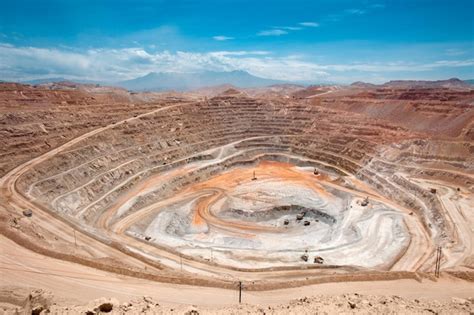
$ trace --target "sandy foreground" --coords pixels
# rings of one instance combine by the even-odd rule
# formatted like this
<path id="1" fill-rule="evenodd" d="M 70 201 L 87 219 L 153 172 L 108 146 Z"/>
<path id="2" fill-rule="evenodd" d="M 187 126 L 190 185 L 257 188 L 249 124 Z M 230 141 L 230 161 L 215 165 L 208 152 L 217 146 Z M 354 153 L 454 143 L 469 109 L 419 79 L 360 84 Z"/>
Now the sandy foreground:
<path id="1" fill-rule="evenodd" d="M 216 314 L 233 313 L 237 314 L 258 313 L 274 314 L 285 313 L 299 314 L 359 312 L 366 313 L 474 313 L 474 283 L 457 279 L 444 275 L 438 281 L 424 280 L 420 282 L 413 280 L 335 283 L 321 284 L 289 289 L 255 292 L 246 292 L 244 287 L 242 298 L 243 304 L 238 305 L 238 290 L 234 290 L 167 284 L 127 277 L 40 255 L 18 246 L 13 242 L 2 236 L 0 240 L 1 283 L 0 290 L 1 310 L 8 315 L 19 311 L 43 308 L 57 314 L 75 314 L 89 312 L 96 313 L 112 308 L 111 314 L 131 313 L 158 313 L 195 314 L 194 311 L 204 314 Z"/>

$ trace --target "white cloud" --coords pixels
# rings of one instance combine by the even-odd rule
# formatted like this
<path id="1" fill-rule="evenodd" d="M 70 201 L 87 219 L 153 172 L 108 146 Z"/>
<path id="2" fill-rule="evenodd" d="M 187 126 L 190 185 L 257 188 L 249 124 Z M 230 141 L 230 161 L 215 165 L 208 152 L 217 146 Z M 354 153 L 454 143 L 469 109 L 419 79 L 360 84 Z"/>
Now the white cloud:
<path id="1" fill-rule="evenodd" d="M 216 35 L 218 36 L 213 36 L 213 39 L 217 41 L 225 41 L 234 39 L 234 37 L 232 37 L 221 35 Z"/>
<path id="2" fill-rule="evenodd" d="M 263 30 L 256 34 L 259 36 L 278 36 L 288 34 L 288 32 L 284 30 L 280 29 L 274 29 L 272 30 Z"/>
<path id="3" fill-rule="evenodd" d="M 276 29 L 280 29 L 294 31 L 302 30 L 303 29 L 302 27 L 294 26 L 278 26 L 280 27 L 276 27 Z"/>
<path id="4" fill-rule="evenodd" d="M 151 52 L 139 47 L 135 47 L 119 49 L 92 49 L 81 52 L 51 48 L 19 47 L 8 45 L 0 45 L 0 77 L 5 80 L 25 80 L 49 77 L 64 77 L 68 79 L 82 79 L 112 82 L 135 78 L 151 72 L 175 72 L 224 71 L 243 70 L 261 77 L 286 80 L 316 80 L 327 75 L 325 71 L 318 69 L 319 66 L 290 57 L 272 57 L 269 51 L 216 51 L 204 53 L 186 52 L 182 51 L 172 52 L 167 51 Z"/>
<path id="5" fill-rule="evenodd" d="M 374 75 L 383 75 L 389 77 L 398 73 L 412 73 L 423 72 L 427 74 L 437 69 L 450 69 L 474 66 L 474 59 L 446 60 L 440 60 L 427 63 L 417 63 L 401 61 L 391 62 L 354 63 L 342 64 L 321 64 L 305 60 L 305 56 L 297 55 L 276 56 L 268 51 L 252 50 L 230 51 L 214 51 L 201 53 L 193 52 L 148 51 L 140 47 L 133 47 L 118 49 L 92 49 L 81 51 L 64 48 L 52 48 L 20 47 L 0 43 L 0 79 L 5 80 L 25 80 L 52 77 L 63 77 L 67 79 L 81 79 L 111 82 L 135 78 L 151 72 L 175 72 L 224 71 L 243 70 L 260 77 L 292 81 L 311 81 L 332 80 L 346 76 L 350 77 L 356 74 L 360 77 L 370 77 Z"/>
<path id="6" fill-rule="evenodd" d="M 461 67 L 474 66 L 474 59 L 468 59 L 466 60 L 443 60 L 437 61 L 433 63 L 428 65 L 428 66 L 432 68 L 439 67 Z"/>
<path id="7" fill-rule="evenodd" d="M 474 66 L 474 59 L 469 59 L 465 60 L 442 60 L 429 63 L 415 64 L 417 63 L 405 62 L 401 61 L 397 62 L 388 62 L 382 63 L 378 62 L 370 63 L 338 64 L 321 65 L 320 68 L 324 70 L 329 70 L 341 72 L 355 71 L 370 72 L 398 72 L 402 71 L 409 72 L 418 72 L 434 70 L 434 69 L 441 68 L 469 67 Z"/>
<path id="8" fill-rule="evenodd" d="M 362 15 L 368 12 L 364 9 L 348 9 L 344 11 L 346 12 L 345 13 L 353 15 Z"/>
<path id="9" fill-rule="evenodd" d="M 258 36 L 276 36 L 285 35 L 292 31 L 297 31 L 302 30 L 307 27 L 318 27 L 319 25 L 318 23 L 314 22 L 302 22 L 297 24 L 300 26 L 276 26 L 269 30 L 264 30 L 257 33 Z"/>
<path id="10" fill-rule="evenodd" d="M 319 27 L 319 23 L 313 22 L 300 22 L 299 25 L 307 27 Z"/>
<path id="11" fill-rule="evenodd" d="M 208 53 L 208 54 L 216 56 L 236 56 L 255 55 L 270 55 L 271 53 L 267 51 L 215 51 L 217 52 L 212 52 Z"/>

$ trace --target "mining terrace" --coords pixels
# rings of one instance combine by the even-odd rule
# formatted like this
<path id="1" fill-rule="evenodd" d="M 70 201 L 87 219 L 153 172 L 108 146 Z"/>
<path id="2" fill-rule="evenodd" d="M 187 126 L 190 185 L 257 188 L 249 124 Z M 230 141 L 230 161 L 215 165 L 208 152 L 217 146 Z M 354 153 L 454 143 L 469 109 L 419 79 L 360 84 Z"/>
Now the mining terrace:
<path id="1" fill-rule="evenodd" d="M 474 89 L 470 87 L 445 87 L 367 86 L 303 88 L 297 91 L 231 90 L 212 94 L 186 93 L 131 93 L 118 89 L 89 86 L 51 85 L 30 86 L 0 83 L 0 231 L 3 239 L 41 255 L 120 275 L 162 282 L 226 288 L 234 288 L 237 281 L 244 281 L 247 291 L 301 286 L 311 283 L 432 277 L 438 264 L 441 273 L 472 280 L 474 264 Z M 20 263 L 5 247 L 4 259 L 12 265 Z"/>

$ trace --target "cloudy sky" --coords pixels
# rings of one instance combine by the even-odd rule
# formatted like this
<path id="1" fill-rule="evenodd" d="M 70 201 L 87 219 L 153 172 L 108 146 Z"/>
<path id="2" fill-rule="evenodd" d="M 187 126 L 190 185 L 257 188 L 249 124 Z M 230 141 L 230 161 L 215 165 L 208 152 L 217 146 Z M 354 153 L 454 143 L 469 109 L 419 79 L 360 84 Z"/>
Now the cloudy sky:
<path id="1" fill-rule="evenodd" d="M 320 0 L 172 0 L 17 0 L 2 2 L 0 13 L 0 80 L 17 81 L 53 77 L 113 82 L 137 77 L 152 72 L 186 72 L 243 70 L 260 77 L 310 83 L 328 82 L 349 83 L 355 81 L 382 82 L 393 79 L 441 79 L 455 77 L 474 80 L 474 0 L 394 0 L 390 1 Z"/>

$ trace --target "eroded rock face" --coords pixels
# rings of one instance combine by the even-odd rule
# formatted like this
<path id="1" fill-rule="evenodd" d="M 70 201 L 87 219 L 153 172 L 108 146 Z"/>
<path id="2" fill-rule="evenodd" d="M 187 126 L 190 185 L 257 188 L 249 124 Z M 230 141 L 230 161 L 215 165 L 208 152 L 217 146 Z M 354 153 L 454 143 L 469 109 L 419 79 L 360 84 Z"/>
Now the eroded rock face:
<path id="1" fill-rule="evenodd" d="M 1 184 L 4 190 L 14 192 L 12 199 L 32 200 L 40 206 L 32 210 L 35 215 L 46 209 L 90 236 L 90 246 L 97 242 L 134 255 L 145 262 L 159 261 L 163 268 L 176 269 L 188 266 L 192 270 L 219 276 L 222 270 L 274 268 L 281 267 L 297 270 L 297 278 L 304 277 L 302 269 L 315 264 L 347 272 L 363 269 L 410 271 L 429 271 L 433 267 L 435 246 L 444 246 L 446 267 L 471 266 L 472 215 L 473 185 L 473 95 L 470 89 L 407 88 L 403 86 L 326 89 L 314 87 L 294 95 L 253 98 L 244 93 L 225 93 L 208 99 L 190 100 L 163 98 L 152 102 L 139 95 L 129 95 L 123 91 L 106 97 L 100 91 L 56 90 L 9 85 L 3 92 L 5 104 L 14 105 L 3 117 L 4 149 L 4 171 L 43 152 L 47 153 L 9 173 Z M 58 139 L 52 152 L 40 147 L 35 151 L 21 151 L 16 165 L 6 158 L 16 151 L 12 139 L 25 139 L 25 148 L 33 148 L 32 142 L 45 138 Z M 38 102 L 51 125 L 30 125 L 33 113 L 22 115 L 31 102 Z M 96 260 L 99 251 L 81 250 L 81 256 Z M 70 117 L 65 114 L 77 107 L 79 116 Z M 39 129 L 31 134 L 18 130 L 25 127 Z M 83 126 L 66 128 L 68 123 L 80 121 Z M 299 258 L 303 255 L 309 256 L 304 262 Z M 57 235 L 58 241 L 69 237 Z"/>
<path id="2" fill-rule="evenodd" d="M 25 313 L 30 313 L 36 315 L 42 314 L 46 314 L 50 312 L 50 309 L 53 303 L 54 296 L 51 292 L 40 289 L 35 289 L 30 292 L 26 298 L 24 306 Z"/>
<path id="3" fill-rule="evenodd" d="M 122 89 L 84 85 L 58 84 L 51 84 L 35 86 L 7 83 L 0 83 L 0 177 L 19 164 L 48 151 L 78 136 L 87 132 L 132 116 L 141 114 L 163 105 L 173 103 L 174 99 L 167 99 L 151 93 L 144 95 L 134 95 Z"/>

